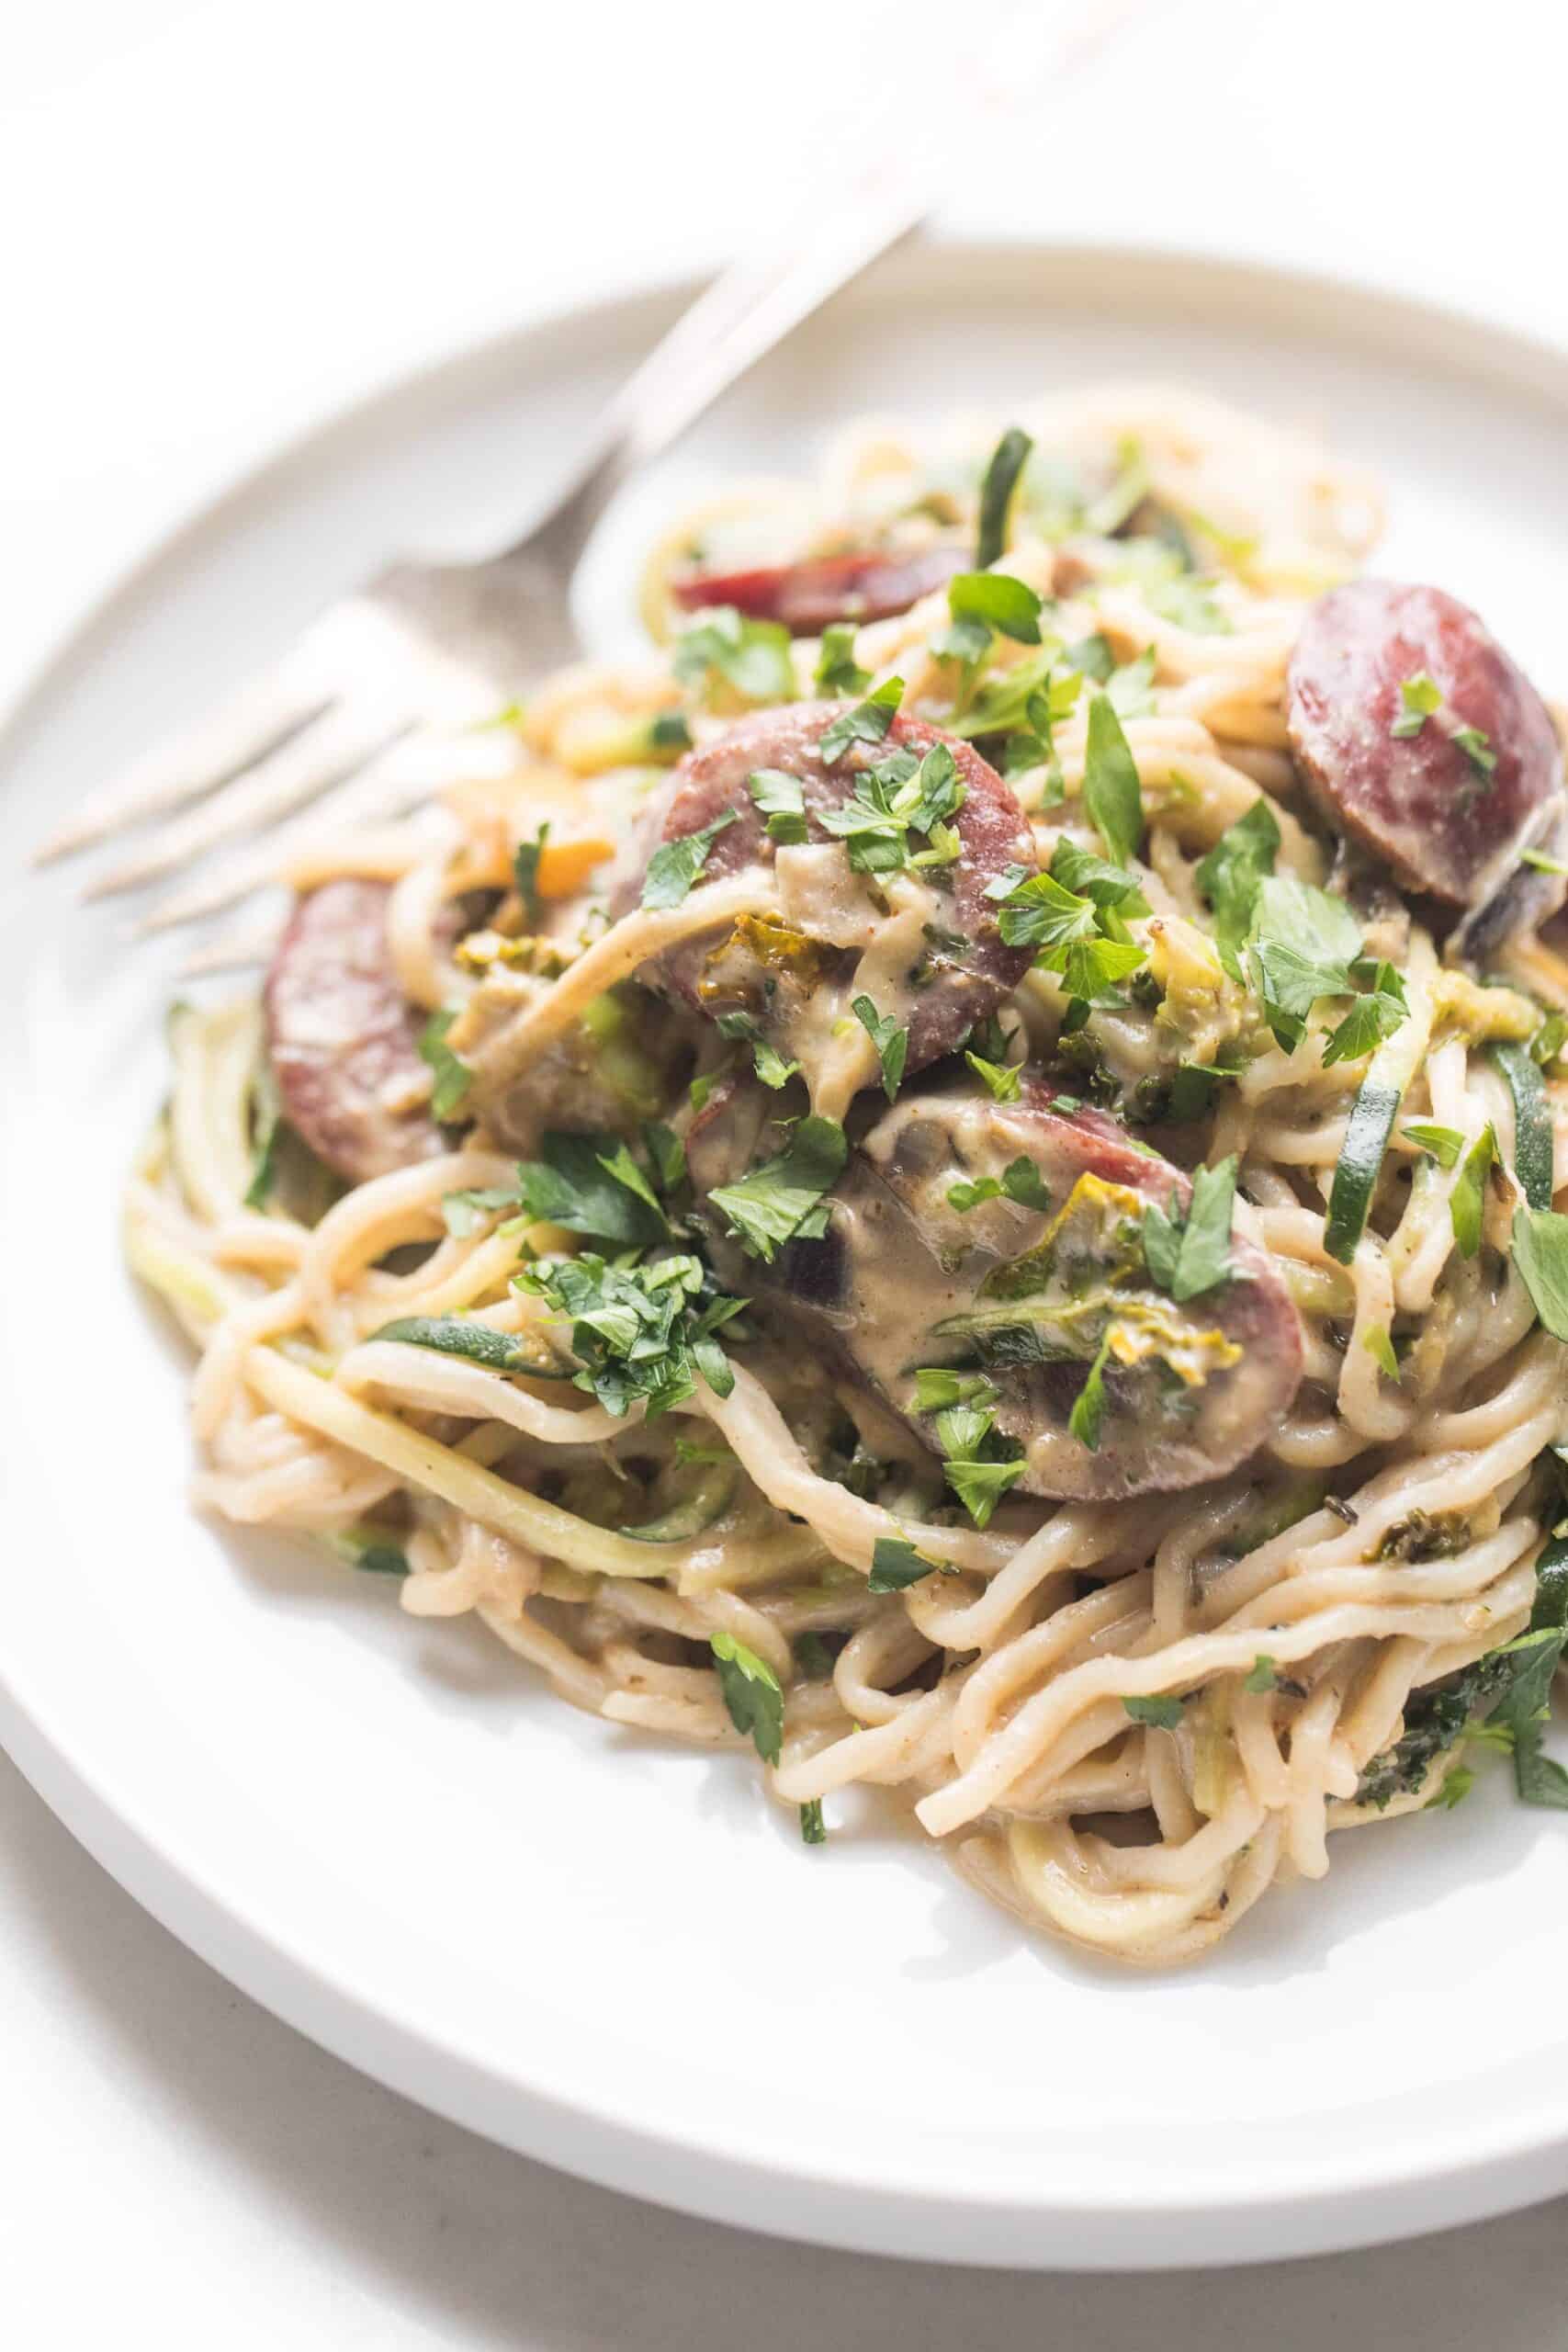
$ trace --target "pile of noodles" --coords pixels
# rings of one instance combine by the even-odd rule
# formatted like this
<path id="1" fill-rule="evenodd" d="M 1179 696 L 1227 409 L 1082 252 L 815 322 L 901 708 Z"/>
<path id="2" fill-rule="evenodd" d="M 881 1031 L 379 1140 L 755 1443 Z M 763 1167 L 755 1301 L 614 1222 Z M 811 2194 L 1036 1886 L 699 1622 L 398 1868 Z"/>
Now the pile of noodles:
<path id="1" fill-rule="evenodd" d="M 401 1603 L 420 1616 L 473 1612 L 569 1700 L 619 1724 L 739 1748 L 710 1646 L 728 1634 L 772 1671 L 784 1693 L 783 1750 L 770 1784 L 791 1807 L 824 1800 L 829 1834 L 851 1834 L 834 1793 L 863 1781 L 907 1789 L 916 1821 L 995 1899 L 1092 1949 L 1161 1962 L 1202 1951 L 1281 1876 L 1324 1874 L 1328 1832 L 1429 1802 L 1452 1758 L 1380 1812 L 1356 1800 L 1365 1769 L 1398 1738 L 1410 1693 L 1492 1651 L 1527 1626 L 1554 1500 L 1537 1457 L 1568 1432 L 1568 1383 L 1507 1255 L 1507 1200 L 1490 1201 L 1483 1250 L 1456 1250 L 1447 1171 L 1395 1138 L 1365 1236 L 1348 1267 L 1325 1250 L 1325 1207 L 1359 1069 L 1269 1049 L 1215 1093 L 1196 1157 L 1239 1156 L 1238 1229 L 1274 1256 L 1303 1318 L 1307 1370 L 1293 1408 L 1244 1472 L 1202 1488 L 1099 1505 L 1010 1497 L 984 1531 L 963 1521 L 872 1399 L 762 1336 L 733 1348 L 734 1392 L 706 1388 L 656 1423 L 615 1417 L 578 1391 L 369 1337 L 394 1317 L 458 1314 L 514 1333 L 555 1312 L 512 1284 L 524 1244 L 570 1250 L 570 1236 L 508 1231 L 500 1213 L 447 1231 L 446 1197 L 513 1182 L 513 1160 L 481 1143 L 348 1189 L 316 1220 L 250 1206 L 261 1016 L 253 1001 L 176 1015 L 174 1094 L 130 1186 L 130 1255 L 196 1340 L 197 1500 L 234 1521 L 308 1531 L 375 1565 L 377 1544 L 407 1566 Z M 1283 673 L 1305 601 L 1355 567 L 1378 530 L 1376 493 L 1308 445 L 1208 404 L 1158 391 L 1112 390 L 1025 415 L 1039 448 L 1074 465 L 1136 444 L 1154 495 L 1192 519 L 1211 570 L 1217 626 L 1186 628 L 1086 542 L 1080 581 L 1051 624 L 1066 640 L 1101 630 L 1122 662 L 1153 650 L 1153 708 L 1125 722 L 1150 823 L 1137 878 L 1156 917 L 1208 933 L 1194 865 L 1263 796 L 1281 832 L 1279 871 L 1323 883 L 1325 853 L 1301 821 L 1281 712 Z M 700 741 L 728 716 L 677 682 L 663 650 L 635 669 L 580 668 L 551 681 L 519 718 L 517 771 L 500 784 L 457 781 L 439 812 L 314 849 L 289 878 L 302 887 L 347 872 L 390 880 L 389 942 L 409 999 L 434 1009 L 464 995 L 442 910 L 467 890 L 505 885 L 513 844 L 546 813 L 562 835 L 624 842 L 656 775 L 615 761 L 630 722 L 680 703 Z M 818 486 L 755 485 L 680 524 L 650 563 L 643 604 L 656 635 L 671 627 L 670 571 L 729 528 L 798 550 L 851 542 L 866 522 L 927 506 L 935 532 L 967 514 L 992 419 L 938 447 L 879 426 L 847 438 Z M 1406 955 L 1405 1114 L 1477 1136 L 1490 1122 L 1512 1167 L 1513 1102 L 1488 1057 L 1485 992 L 1456 984 L 1418 926 Z M 552 924 L 575 958 L 503 1040 L 514 1069 L 682 929 L 716 919 L 713 895 L 606 926 L 613 859 L 589 868 Z M 865 1577 L 890 1510 L 822 1471 L 823 1430 L 836 1418 L 892 1467 L 898 1529 L 957 1573 L 874 1594 Z M 948 616 L 944 594 L 857 633 L 861 666 L 906 680 L 905 709 L 942 721 L 952 674 L 927 650 Z M 1568 1007 L 1568 967 L 1529 938 L 1506 950 L 1501 976 L 1544 1005 Z M 1083 705 L 1058 732 L 1066 804 L 1034 820 L 1044 864 L 1083 778 Z M 1016 1000 L 1031 1045 L 1048 1047 L 1063 1012 L 1055 981 L 1032 971 Z M 706 1479 L 712 1515 L 660 1540 L 626 1533 Z M 1056 550 L 1023 531 L 1004 569 L 1048 592 Z M 1393 1382 L 1367 1341 L 1399 1317 L 1417 1333 Z M 1126 1699 L 1183 1697 L 1178 1728 L 1134 1720 Z M 801 693 L 810 693 L 816 644 L 794 648 Z"/>

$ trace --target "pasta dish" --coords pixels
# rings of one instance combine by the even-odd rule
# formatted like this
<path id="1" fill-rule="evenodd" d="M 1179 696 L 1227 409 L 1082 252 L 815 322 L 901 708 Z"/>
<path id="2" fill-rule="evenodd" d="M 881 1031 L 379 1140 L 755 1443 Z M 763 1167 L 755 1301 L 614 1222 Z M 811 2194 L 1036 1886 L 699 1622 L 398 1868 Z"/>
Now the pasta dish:
<path id="1" fill-rule="evenodd" d="M 320 842 L 286 876 L 294 899 L 259 997 L 174 1010 L 172 1092 L 129 1188 L 128 1253 L 196 1341 L 197 1501 L 232 1521 L 306 1531 L 423 1616 L 472 1612 L 569 1701 L 615 1724 L 754 1752 L 805 1846 L 854 1834 L 856 1784 L 892 1786 L 986 1895 L 1093 1952 L 1164 1964 L 1206 1951 L 1275 1883 L 1325 1872 L 1329 1833 L 1458 1803 L 1482 1769 L 1510 1773 L 1525 1803 L 1568 1805 L 1542 1731 L 1568 1615 L 1568 1218 L 1552 1208 L 1568 1097 L 1566 723 L 1454 594 L 1361 572 L 1382 523 L 1377 487 L 1305 437 L 1172 390 L 1118 386 L 925 436 L 879 423 L 846 434 L 812 482 L 750 481 L 679 519 L 647 561 L 645 659 L 566 672 L 454 747 L 450 788 L 413 818 Z"/>

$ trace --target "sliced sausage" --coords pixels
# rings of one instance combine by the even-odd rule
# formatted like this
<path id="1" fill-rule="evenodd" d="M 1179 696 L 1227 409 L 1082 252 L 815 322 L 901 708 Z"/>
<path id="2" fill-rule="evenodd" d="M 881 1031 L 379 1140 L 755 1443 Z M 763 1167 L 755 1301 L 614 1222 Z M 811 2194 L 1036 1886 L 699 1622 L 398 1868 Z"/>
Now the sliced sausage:
<path id="1" fill-rule="evenodd" d="M 905 751 L 920 757 L 940 743 L 951 751 L 965 797 L 952 821 L 962 849 L 953 865 L 914 876 L 919 887 L 901 919 L 908 934 L 908 955 L 872 991 L 880 1010 L 908 1028 L 908 1072 L 951 1052 L 1014 990 L 1030 965 L 1031 950 L 1005 945 L 987 886 L 1011 863 L 1034 867 L 1032 839 L 1012 792 L 972 746 L 920 721 L 896 715 L 885 744 L 855 744 L 830 766 L 821 756 L 819 739 L 847 704 L 819 703 L 771 709 L 739 722 L 707 748 L 687 755 L 672 774 L 659 834 L 666 842 L 689 836 L 728 815 L 732 820 L 714 838 L 700 886 L 755 865 L 774 870 L 782 911 L 685 941 L 649 976 L 709 1017 L 744 1012 L 771 1044 L 811 1070 L 812 1038 L 848 1009 L 863 953 L 879 941 L 885 960 L 891 929 L 876 876 L 855 874 L 819 815 L 851 798 L 858 776 L 888 752 Z M 784 771 L 802 785 L 808 842 L 780 847 L 748 790 L 748 778 L 763 768 Z"/>
<path id="2" fill-rule="evenodd" d="M 1533 686 L 1473 612 L 1439 589 L 1363 579 L 1332 590 L 1311 606 L 1290 662 L 1286 721 L 1298 766 L 1327 814 L 1382 858 L 1403 886 L 1475 916 L 1499 899 L 1503 931 L 1543 918 L 1563 900 L 1562 877 L 1518 894 L 1507 888 L 1525 848 L 1545 847 L 1562 820 L 1564 798 L 1561 749 L 1550 715 Z M 1432 680 L 1441 700 L 1430 713 L 1409 710 L 1401 686 L 1420 678 Z"/>
<path id="3" fill-rule="evenodd" d="M 417 1051 L 423 1015 L 409 1005 L 398 983 L 386 935 L 388 885 L 345 877 L 325 884 L 301 898 L 275 952 L 263 997 L 271 1064 L 288 1120 L 319 1158 L 338 1173 L 355 1182 L 434 1155 L 446 1147 L 428 1109 L 431 1074 Z"/>
<path id="4" fill-rule="evenodd" d="M 781 622 L 793 636 L 818 636 L 832 623 L 874 621 L 899 615 L 972 564 L 972 551 L 963 547 L 941 546 L 902 552 L 860 550 L 814 558 L 789 564 L 688 573 L 672 581 L 671 592 L 676 604 L 686 610 L 731 605 L 750 617 Z"/>
<path id="5" fill-rule="evenodd" d="M 996 1389 L 995 1427 L 1023 1448 L 1020 1492 L 1097 1500 L 1190 1487 L 1228 1473 L 1265 1442 L 1290 1405 L 1303 1373 L 1300 1319 L 1268 1256 L 1233 1234 L 1228 1281 L 1182 1303 L 1156 1286 L 1143 1259 L 1142 1219 L 1148 1205 L 1185 1210 L 1191 1188 L 1180 1170 L 1136 1148 L 1109 1116 L 1092 1110 L 1056 1111 L 1050 1090 L 1034 1086 L 1010 1105 L 957 1086 L 901 1100 L 865 1133 L 835 1189 L 826 1237 L 790 1244 L 771 1271 L 747 1263 L 746 1288 L 819 1331 L 934 1450 L 935 1421 L 918 1408 L 916 1371 L 943 1367 L 983 1373 Z M 702 1190 L 750 1144 L 746 1101 L 727 1104 L 710 1134 L 689 1148 L 694 1179 Z M 962 1209 L 948 1198 L 953 1186 L 1000 1179 L 1019 1159 L 1028 1159 L 1050 1198 L 1046 1206 L 1004 1194 Z M 1073 1433 L 1069 1419 L 1107 1330 L 1111 1332 L 1098 1446 Z"/>

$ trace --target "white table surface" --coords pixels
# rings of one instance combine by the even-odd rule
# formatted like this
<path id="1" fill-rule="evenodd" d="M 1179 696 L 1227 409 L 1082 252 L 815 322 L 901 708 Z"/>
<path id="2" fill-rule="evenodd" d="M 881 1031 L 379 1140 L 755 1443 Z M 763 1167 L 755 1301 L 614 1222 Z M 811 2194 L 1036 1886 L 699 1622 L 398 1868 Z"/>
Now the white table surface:
<path id="1" fill-rule="evenodd" d="M 77 609 L 178 514 L 326 409 L 413 362 L 579 297 L 698 269 L 743 235 L 789 179 L 792 126 L 894 71 L 942 86 L 943 60 L 981 14 L 952 4 L 618 0 L 51 0 L 0 30 L 0 700 Z M 570 2181 L 434 2120 L 330 2059 L 227 1986 L 137 1909 L 0 1758 L 0 2339 L 33 2352 L 152 2335 L 164 2347 L 458 2346 L 776 2348 L 808 2344 L 1077 2345 L 1085 2352 L 1375 2345 L 1378 2352 L 1553 2352 L 1564 2342 L 1566 2203 L 1384 2252 L 1219 2274 L 1089 2279 L 942 2270 L 801 2249 L 681 2219 Z M 1561 97 L 1568 40 L 1549 0 L 1178 0 L 1135 56 L 1100 67 L 1067 110 L 976 158 L 943 220 L 953 227 L 1196 244 L 1400 283 L 1568 341 Z M 939 135 L 941 116 L 912 113 L 913 135 Z"/>

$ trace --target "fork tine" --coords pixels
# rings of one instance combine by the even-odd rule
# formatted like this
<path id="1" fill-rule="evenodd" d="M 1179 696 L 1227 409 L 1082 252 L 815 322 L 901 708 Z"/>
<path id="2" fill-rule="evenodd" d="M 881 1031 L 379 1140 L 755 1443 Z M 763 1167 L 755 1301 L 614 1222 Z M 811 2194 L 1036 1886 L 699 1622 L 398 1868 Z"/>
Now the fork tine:
<path id="1" fill-rule="evenodd" d="M 452 736 L 435 729 L 421 729 L 401 737 L 377 759 L 336 786 L 306 813 L 262 841 L 252 842 L 218 865 L 206 878 L 159 901 L 137 926 L 143 933 L 171 929 L 197 920 L 276 881 L 292 861 L 323 839 L 337 837 L 348 829 L 410 809 L 462 771 L 462 758 Z"/>
<path id="2" fill-rule="evenodd" d="M 93 844 L 123 826 L 199 796 L 250 766 L 320 712 L 329 698 L 321 682 L 296 656 L 242 687 L 205 718 L 135 759 L 81 804 L 33 854 L 39 865 Z"/>
<path id="3" fill-rule="evenodd" d="M 326 711 L 224 789 L 157 830 L 134 855 L 91 879 L 82 895 L 89 900 L 122 892 L 198 858 L 222 842 L 248 830 L 257 831 L 367 766 L 406 729 L 409 720 L 382 709 L 367 711 L 352 704 Z"/>

